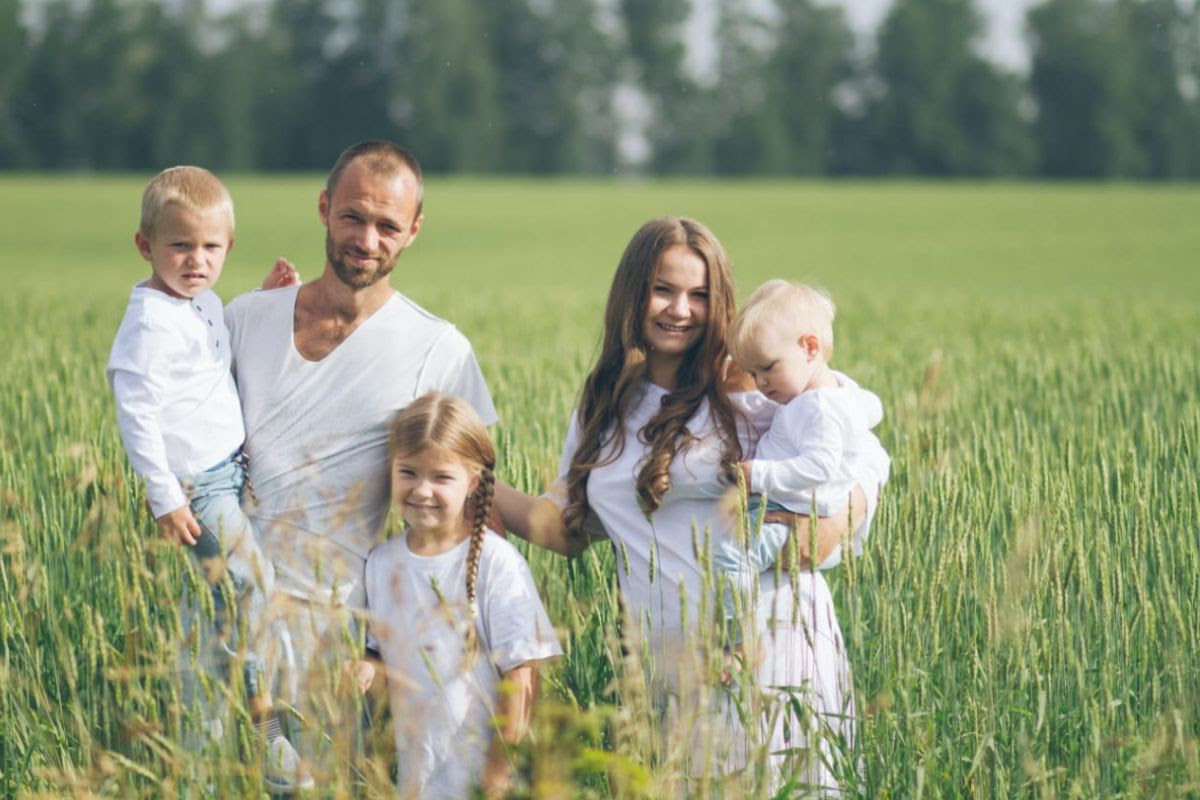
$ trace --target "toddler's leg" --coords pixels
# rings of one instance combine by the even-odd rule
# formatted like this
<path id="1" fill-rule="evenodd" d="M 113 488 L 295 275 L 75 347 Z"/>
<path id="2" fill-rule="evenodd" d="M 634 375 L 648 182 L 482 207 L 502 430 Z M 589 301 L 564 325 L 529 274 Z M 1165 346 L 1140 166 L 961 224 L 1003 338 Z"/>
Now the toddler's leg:
<path id="1" fill-rule="evenodd" d="M 719 574 L 733 591 L 722 591 L 726 618 L 732 630 L 731 639 L 737 643 L 741 638 L 736 624 L 737 606 L 734 591 L 740 597 L 743 610 L 749 610 L 753 601 L 753 591 L 759 580 L 759 576 L 777 562 L 791 535 L 791 527 L 784 523 L 764 523 L 756 529 L 757 515 L 751 512 L 748 525 L 749 537 L 745 548 L 730 538 L 719 541 L 714 549 L 714 564 Z"/>
<path id="2" fill-rule="evenodd" d="M 216 634 L 230 663 L 235 659 L 244 630 L 246 688 L 248 697 L 257 698 L 263 695 L 262 643 L 266 637 L 265 623 L 268 597 L 273 590 L 274 580 L 273 569 L 260 550 L 256 531 L 240 507 L 240 494 L 244 479 L 240 464 L 228 462 L 204 473 L 191 481 L 191 507 L 203 533 L 192 551 L 200 562 L 212 587 L 216 621 Z"/>

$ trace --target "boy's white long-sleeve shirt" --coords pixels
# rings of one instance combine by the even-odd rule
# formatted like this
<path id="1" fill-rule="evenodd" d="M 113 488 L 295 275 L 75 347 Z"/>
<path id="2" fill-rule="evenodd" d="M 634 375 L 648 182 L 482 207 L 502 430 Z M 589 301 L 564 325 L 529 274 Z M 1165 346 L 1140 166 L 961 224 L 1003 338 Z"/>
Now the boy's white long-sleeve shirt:
<path id="1" fill-rule="evenodd" d="M 869 430 L 882 420 L 882 405 L 875 394 L 860 387 L 845 375 L 836 372 L 841 386 L 806 391 L 779 408 L 769 429 L 757 445 L 751 467 L 749 490 L 766 494 L 768 499 L 794 511 L 809 513 L 814 495 L 817 500 L 817 513 L 825 517 L 843 511 L 856 483 L 868 491 L 885 482 L 888 476 L 890 460 L 876 437 Z"/>
<path id="2" fill-rule="evenodd" d="M 146 481 L 146 495 L 155 518 L 189 503 L 177 476 L 193 475 L 208 469 L 233 453 L 244 441 L 244 429 L 236 387 L 230 371 L 230 347 L 220 299 L 211 289 L 193 299 L 175 298 L 141 283 L 135 285 L 112 347 L 106 373 L 116 401 L 117 418 L 122 440 L 135 471 Z"/>

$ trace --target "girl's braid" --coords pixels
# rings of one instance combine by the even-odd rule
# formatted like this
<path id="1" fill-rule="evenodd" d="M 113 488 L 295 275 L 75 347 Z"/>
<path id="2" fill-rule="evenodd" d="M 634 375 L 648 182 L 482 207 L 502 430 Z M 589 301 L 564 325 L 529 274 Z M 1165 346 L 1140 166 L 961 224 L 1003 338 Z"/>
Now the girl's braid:
<path id="1" fill-rule="evenodd" d="M 476 634 L 476 622 L 478 615 L 478 607 L 476 597 L 476 584 L 484 537 L 490 517 L 494 494 L 494 473 L 486 464 L 481 470 L 478 480 L 478 485 L 472 498 L 475 512 L 466 565 L 466 594 L 470 619 L 466 636 L 468 657 L 472 660 L 477 649 Z"/>

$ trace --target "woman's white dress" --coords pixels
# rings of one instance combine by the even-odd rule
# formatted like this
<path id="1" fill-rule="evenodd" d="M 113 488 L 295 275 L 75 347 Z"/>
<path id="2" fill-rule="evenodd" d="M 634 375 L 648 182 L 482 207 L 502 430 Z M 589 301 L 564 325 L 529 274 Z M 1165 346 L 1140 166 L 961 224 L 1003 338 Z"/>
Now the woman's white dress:
<path id="1" fill-rule="evenodd" d="M 658 711 L 663 752 L 683 752 L 693 775 L 725 771 L 745 762 L 748 747 L 770 735 L 768 764 L 774 785 L 784 776 L 837 790 L 830 764 L 840 749 L 829 740 L 851 743 L 854 735 L 854 713 L 849 666 L 830 592 L 820 572 L 763 576 L 756 608 L 762 656 L 758 672 L 763 725 L 749 733 L 738 724 L 728 690 L 715 681 L 714 650 L 717 603 L 708 554 L 715 537 L 730 536 L 731 520 L 719 513 L 718 502 L 730 486 L 722 480 L 721 445 L 705 403 L 687 426 L 697 440 L 670 465 L 671 487 L 652 516 L 642 513 L 635 490 L 636 477 L 648 447 L 637 438 L 668 392 L 645 380 L 626 424 L 624 451 L 613 461 L 591 472 L 587 487 L 589 507 L 616 551 L 618 581 L 626 615 L 626 642 L 645 670 L 651 708 Z M 731 396 L 750 422 L 740 433 L 744 452 L 750 454 L 755 437 L 768 426 L 776 405 L 756 392 Z M 565 474 L 581 437 L 577 418 L 572 420 L 565 443 L 559 480 L 548 496 L 565 505 Z M 800 758 L 819 728 L 825 758 Z M 817 713 L 795 715 L 788 696 L 803 700 L 800 707 Z M 611 455 L 612 438 L 601 454 Z"/>

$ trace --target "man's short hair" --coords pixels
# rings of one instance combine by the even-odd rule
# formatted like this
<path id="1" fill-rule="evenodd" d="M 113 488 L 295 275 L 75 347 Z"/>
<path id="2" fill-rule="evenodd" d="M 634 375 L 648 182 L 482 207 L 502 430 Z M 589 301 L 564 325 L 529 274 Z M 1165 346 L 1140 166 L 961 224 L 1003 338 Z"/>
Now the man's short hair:
<path id="1" fill-rule="evenodd" d="M 738 364 L 745 364 L 745 353 L 751 340 L 764 328 L 769 326 L 792 332 L 797 340 L 806 335 L 815 335 L 820 342 L 822 355 L 828 360 L 832 353 L 833 341 L 833 324 L 836 308 L 829 294 L 824 290 L 808 285 L 775 278 L 758 287 L 739 311 L 728 333 L 728 349 Z"/>
<path id="2" fill-rule="evenodd" d="M 417 218 L 421 215 L 423 207 L 423 179 L 420 165 L 411 152 L 395 143 L 385 140 L 375 139 L 361 142 L 347 148 L 339 155 L 328 176 L 325 189 L 327 197 L 332 198 L 335 188 L 343 173 L 351 163 L 360 160 L 372 175 L 391 176 L 405 169 L 415 177 L 417 192 Z"/>
<path id="3" fill-rule="evenodd" d="M 232 198 L 224 184 L 210 170 L 193 166 L 176 166 L 162 170 L 148 183 L 143 193 L 139 229 L 144 236 L 152 237 L 159 218 L 164 208 L 173 203 L 197 213 L 221 212 L 227 216 L 230 234 L 234 231 L 234 212 Z"/>

